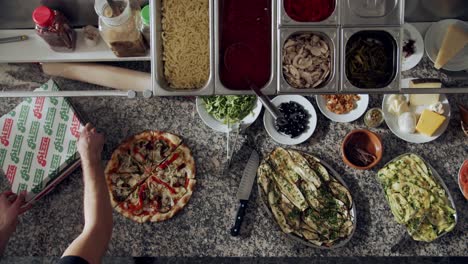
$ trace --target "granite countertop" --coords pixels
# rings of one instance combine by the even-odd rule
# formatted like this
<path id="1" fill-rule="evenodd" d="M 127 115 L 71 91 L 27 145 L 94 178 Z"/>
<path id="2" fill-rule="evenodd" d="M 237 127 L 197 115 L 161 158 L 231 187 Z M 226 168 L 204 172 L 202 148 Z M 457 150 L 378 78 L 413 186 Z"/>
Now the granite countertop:
<path id="1" fill-rule="evenodd" d="M 197 163 L 197 187 L 189 203 L 174 219 L 159 223 L 137 224 L 115 212 L 113 236 L 108 251 L 108 256 L 297 256 L 389 256 L 393 255 L 414 256 L 468 256 L 466 248 L 468 241 L 468 219 L 467 202 L 459 191 L 457 183 L 457 172 L 464 159 L 468 157 L 468 141 L 460 129 L 460 118 L 456 103 L 468 103 L 468 94 L 447 96 L 453 108 L 449 128 L 441 137 L 431 143 L 421 144 L 411 144 L 399 139 L 384 125 L 374 131 L 381 135 L 384 145 L 384 158 L 376 169 L 369 171 L 357 171 L 346 166 L 341 159 L 339 149 L 342 139 L 350 130 L 365 127 L 362 118 L 349 124 L 333 123 L 319 113 L 317 128 L 311 139 L 295 148 L 315 154 L 333 166 L 350 187 L 357 210 L 357 230 L 349 243 L 342 248 L 334 250 L 320 250 L 307 247 L 287 239 L 260 206 L 257 190 L 252 193 L 241 237 L 234 238 L 228 235 L 238 206 L 235 196 L 242 172 L 249 153 L 241 138 L 230 175 L 222 176 L 220 171 L 225 158 L 225 134 L 215 132 L 206 126 L 197 115 L 194 98 L 173 97 L 169 98 L 133 99 L 112 97 L 90 98 L 72 98 L 71 101 L 86 120 L 92 122 L 108 136 L 103 158 L 108 159 L 121 140 L 128 136 L 146 129 L 154 129 L 172 132 L 181 135 L 192 150 Z M 451 233 L 432 243 L 412 243 L 400 253 L 390 254 L 390 248 L 400 237 L 405 230 L 395 222 L 375 177 L 378 168 L 396 156 L 410 151 L 419 154 L 435 167 L 446 183 L 455 200 L 459 215 L 458 224 Z M 83 228 L 82 198 L 83 192 L 82 173 L 78 169 L 51 193 L 44 198 L 22 217 L 16 232 L 6 250 L 5 256 L 59 256 Z M 28 88 L 46 82 L 50 77 L 42 75 L 35 65 L 0 65 L 0 89 Z M 264 156 L 278 145 L 265 132 L 261 117 L 247 130 L 255 134 L 256 144 Z M 93 85 L 57 78 L 60 87 L 67 90 L 96 89 Z M 1 99 L 0 114 L 5 114 L 22 100 L 20 98 Z M 380 107 L 382 99 L 381 95 L 371 95 L 369 107 Z M 1 176 L 0 190 L 8 189 L 6 180 Z M 309 98 L 317 109 L 315 101 Z M 148 68 L 147 64 L 138 67 Z"/>

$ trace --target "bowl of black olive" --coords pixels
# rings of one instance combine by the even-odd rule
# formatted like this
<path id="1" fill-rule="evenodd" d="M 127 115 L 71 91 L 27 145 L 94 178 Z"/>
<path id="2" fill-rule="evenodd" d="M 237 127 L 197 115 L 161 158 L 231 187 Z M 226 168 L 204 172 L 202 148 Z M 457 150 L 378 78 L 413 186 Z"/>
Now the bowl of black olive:
<path id="1" fill-rule="evenodd" d="M 288 145 L 295 145 L 300 144 L 307 140 L 313 133 L 317 124 L 317 116 L 314 107 L 308 99 L 299 95 L 283 95 L 275 97 L 271 102 L 276 106 L 283 116 L 286 122 L 276 122 L 272 115 L 268 112 L 264 112 L 264 125 L 267 132 L 272 139 L 281 144 Z"/>

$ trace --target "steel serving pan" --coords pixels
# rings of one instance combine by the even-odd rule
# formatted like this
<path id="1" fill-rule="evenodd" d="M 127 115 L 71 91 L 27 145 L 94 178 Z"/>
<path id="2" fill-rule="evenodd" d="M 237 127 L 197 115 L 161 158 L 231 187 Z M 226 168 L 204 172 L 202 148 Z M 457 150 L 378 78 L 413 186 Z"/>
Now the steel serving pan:
<path id="1" fill-rule="evenodd" d="M 277 69 L 278 83 L 278 94 L 313 94 L 336 93 L 339 89 L 339 78 L 340 76 L 338 72 L 339 68 L 339 40 L 339 30 L 336 28 L 313 28 L 309 27 L 305 28 L 299 28 L 283 28 L 278 31 L 278 35 L 279 43 L 277 48 L 278 58 L 277 56 L 278 65 Z M 292 87 L 284 77 L 282 64 L 283 58 L 283 47 L 288 38 L 297 34 L 301 34 L 302 33 L 314 33 L 324 38 L 329 45 L 331 52 L 331 67 L 330 74 L 327 80 L 317 88 L 300 89 Z"/>
<path id="2" fill-rule="evenodd" d="M 443 180 L 439 174 L 434 168 L 434 167 L 425 160 L 420 156 L 416 154 L 412 153 L 406 153 L 398 156 L 385 164 L 382 168 L 383 168 L 389 165 L 389 164 L 398 160 L 405 156 L 412 155 L 414 155 L 418 157 L 425 163 L 427 167 L 431 170 L 433 178 L 436 180 L 445 191 L 447 195 L 447 197 L 452 207 L 455 211 L 454 215 L 455 225 L 456 226 L 458 222 L 458 215 L 457 210 L 455 206 L 455 203 L 451 194 Z M 386 197 L 384 188 L 383 187 L 380 183 L 380 181 L 378 181 L 381 189 L 384 194 L 385 198 Z M 440 234 L 434 241 L 438 239 L 448 233 L 449 232 L 445 232 L 445 233 Z M 425 241 L 420 241 L 423 242 Z"/>
<path id="3" fill-rule="evenodd" d="M 340 25 L 340 14 L 341 10 L 342 0 L 335 0 L 335 10 L 331 13 L 329 17 L 321 21 L 317 22 L 300 22 L 296 21 L 289 16 L 284 7 L 284 0 L 278 0 L 278 23 L 280 27 L 285 26 L 317 26 Z"/>
<path id="4" fill-rule="evenodd" d="M 341 15 L 341 21 L 343 26 L 358 25 L 368 25 L 377 26 L 375 25 L 396 26 L 404 24 L 404 5 L 403 0 L 342 0 Z M 415 0 L 408 0 L 411 1 Z"/>
<path id="5" fill-rule="evenodd" d="M 341 71 L 340 75 L 342 92 L 363 93 L 392 93 L 390 92 L 398 93 L 400 88 L 401 64 L 401 51 L 402 31 L 401 27 L 363 27 L 361 28 L 342 28 L 341 33 Z M 393 68 L 394 74 L 392 79 L 385 87 L 379 88 L 360 88 L 353 85 L 346 76 L 346 47 L 351 37 L 355 34 L 361 32 L 365 32 L 367 31 L 380 33 L 381 32 L 388 33 L 388 37 L 392 38 L 395 41 L 392 43 L 393 49 Z"/>
<path id="6" fill-rule="evenodd" d="M 293 241 L 298 242 L 306 246 L 314 248 L 331 250 L 332 249 L 336 249 L 344 246 L 350 241 L 354 234 L 356 229 L 357 219 L 357 215 L 356 208 L 354 204 L 354 197 L 353 202 L 352 208 L 350 212 L 352 218 L 353 224 L 353 230 L 351 234 L 347 238 L 342 240 L 336 244 L 330 247 L 320 246 L 315 245 L 293 234 L 288 234 L 284 233 L 287 238 Z M 260 199 L 260 204 L 263 209 L 276 224 L 277 228 L 282 232 L 273 215 L 268 205 L 267 204 L 267 200 L 266 195 L 263 191 L 261 187 L 257 176 L 257 186 Z M 326 168 L 333 178 L 334 178 L 346 188 L 349 192 L 350 190 L 347 185 L 338 173 L 327 163 L 320 159 L 319 158 L 319 162 Z M 304 152 L 300 151 L 301 153 L 306 155 L 316 157 Z"/>
<path id="7" fill-rule="evenodd" d="M 214 72 L 215 94 L 220 95 L 254 95 L 254 92 L 250 90 L 237 90 L 229 89 L 223 85 L 220 79 L 219 70 L 220 56 L 220 24 L 220 16 L 219 11 L 220 5 L 219 1 L 223 0 L 214 0 Z M 272 95 L 276 94 L 277 90 L 276 73 L 276 67 L 277 63 L 276 58 L 276 48 L 277 44 L 276 33 L 277 29 L 276 16 L 277 1 L 271 0 L 271 53 L 270 78 L 266 85 L 260 89 L 264 93 L 262 94 Z"/>
<path id="8" fill-rule="evenodd" d="M 210 70 L 209 78 L 204 86 L 198 89 L 176 89 L 169 87 L 169 86 L 164 76 L 164 69 L 162 39 L 161 35 L 162 33 L 161 23 L 162 17 L 161 9 L 162 5 L 162 0 L 158 0 L 154 1 L 150 1 L 152 19 L 151 36 L 151 63 L 152 71 L 153 93 L 156 96 L 182 96 L 205 95 L 210 95 L 214 93 L 214 65 L 213 61 L 214 54 L 213 41 L 214 37 L 213 30 L 213 0 L 209 0 L 209 33 L 210 38 L 209 42 Z"/>

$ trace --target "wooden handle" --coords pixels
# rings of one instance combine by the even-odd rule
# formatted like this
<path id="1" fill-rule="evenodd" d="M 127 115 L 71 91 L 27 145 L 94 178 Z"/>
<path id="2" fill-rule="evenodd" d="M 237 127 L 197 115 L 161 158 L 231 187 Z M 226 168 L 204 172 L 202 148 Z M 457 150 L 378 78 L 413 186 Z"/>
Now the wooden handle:
<path id="1" fill-rule="evenodd" d="M 61 77 L 107 87 L 125 91 L 133 90 L 134 91 L 142 92 L 146 90 L 152 90 L 151 81 L 151 74 L 143 72 L 131 70 L 123 68 L 92 63 L 42 63 L 43 72 L 49 75 Z"/>

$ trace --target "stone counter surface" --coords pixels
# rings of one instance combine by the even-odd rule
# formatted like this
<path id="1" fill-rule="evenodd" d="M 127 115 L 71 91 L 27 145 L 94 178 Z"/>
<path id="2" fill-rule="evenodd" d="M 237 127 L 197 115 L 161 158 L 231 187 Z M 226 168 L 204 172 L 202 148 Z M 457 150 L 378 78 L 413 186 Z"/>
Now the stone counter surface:
<path id="1" fill-rule="evenodd" d="M 233 238 L 229 234 L 238 205 L 235 195 L 249 151 L 244 144 L 244 138 L 240 139 L 230 174 L 226 176 L 220 175 L 225 156 L 225 135 L 208 129 L 197 115 L 194 98 L 172 97 L 168 98 L 134 99 L 110 97 L 96 98 L 72 98 L 71 101 L 84 118 L 106 133 L 107 140 L 103 159 L 108 160 L 113 150 L 124 138 L 147 129 L 153 129 L 172 132 L 181 135 L 193 152 L 197 167 L 197 187 L 189 203 L 175 218 L 161 223 L 138 224 L 114 212 L 114 230 L 108 253 L 109 256 L 264 256 L 272 257 L 277 256 L 405 256 L 468 256 L 467 246 L 468 242 L 468 203 L 459 191 L 457 183 L 457 173 L 464 159 L 468 158 L 468 140 L 461 131 L 457 103 L 468 104 L 468 95 L 448 95 L 452 108 L 452 115 L 448 129 L 441 137 L 431 143 L 414 144 L 398 139 L 385 125 L 373 130 L 381 135 L 384 146 L 384 156 L 382 161 L 375 169 L 368 171 L 357 171 L 346 166 L 340 158 L 340 144 L 345 135 L 351 130 L 365 127 L 362 118 L 349 124 L 334 123 L 319 113 L 315 101 L 310 98 L 318 114 L 317 130 L 309 140 L 295 148 L 315 154 L 333 166 L 349 186 L 357 209 L 357 230 L 349 243 L 342 248 L 334 250 L 322 250 L 309 248 L 287 239 L 260 206 L 257 190 L 253 191 L 240 237 Z M 398 155 L 408 151 L 421 155 L 439 172 L 454 197 L 458 213 L 458 225 L 451 233 L 432 243 L 411 243 L 400 253 L 392 254 L 389 249 L 401 236 L 405 230 L 395 222 L 375 176 L 378 168 Z M 83 228 L 82 198 L 83 194 L 82 172 L 78 169 L 65 180 L 53 191 L 22 216 L 16 232 L 6 250 L 5 256 L 59 256 Z M 0 89 L 7 90 L 25 88 L 46 82 L 50 77 L 42 75 L 35 65 L 0 65 Z M 265 156 L 278 145 L 268 136 L 263 127 L 262 117 L 246 131 L 254 134 L 257 146 Z M 57 78 L 58 86 L 65 90 L 97 89 L 96 86 Z M 0 99 L 0 115 L 5 114 L 22 99 Z M 370 107 L 380 107 L 383 96 L 371 95 Z M 8 186 L 5 177 L 0 178 L 0 190 L 6 190 Z"/>

